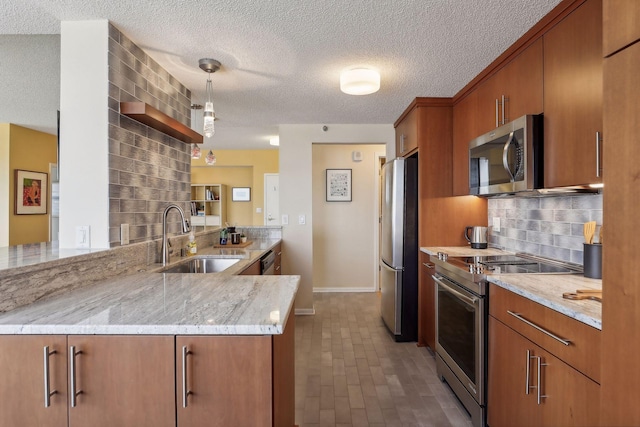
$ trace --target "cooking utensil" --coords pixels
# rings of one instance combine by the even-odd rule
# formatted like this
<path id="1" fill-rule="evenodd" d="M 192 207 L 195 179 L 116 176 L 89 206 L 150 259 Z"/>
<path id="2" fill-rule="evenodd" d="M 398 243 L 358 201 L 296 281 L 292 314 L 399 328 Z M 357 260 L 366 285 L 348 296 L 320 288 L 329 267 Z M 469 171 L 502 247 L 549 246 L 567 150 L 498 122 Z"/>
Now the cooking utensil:
<path id="1" fill-rule="evenodd" d="M 599 243 L 602 244 L 603 244 L 603 225 L 600 226 L 599 235 Z"/>
<path id="2" fill-rule="evenodd" d="M 594 300 L 602 303 L 602 291 L 586 290 L 578 290 L 574 293 L 570 292 L 563 293 L 563 298 L 567 299 L 576 300 Z"/>
<path id="3" fill-rule="evenodd" d="M 595 221 L 591 221 L 586 223 L 585 222 L 583 229 L 583 233 L 585 238 L 585 242 L 588 244 L 592 244 L 593 242 L 593 238 L 595 234 L 596 223 Z"/>

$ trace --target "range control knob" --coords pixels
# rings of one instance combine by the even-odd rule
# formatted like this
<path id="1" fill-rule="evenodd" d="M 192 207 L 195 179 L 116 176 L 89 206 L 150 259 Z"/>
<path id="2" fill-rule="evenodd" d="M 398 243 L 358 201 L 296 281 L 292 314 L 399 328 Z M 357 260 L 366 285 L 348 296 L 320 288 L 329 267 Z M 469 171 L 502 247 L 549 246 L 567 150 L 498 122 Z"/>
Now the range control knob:
<path id="1" fill-rule="evenodd" d="M 438 252 L 437 255 L 439 260 L 447 261 L 448 257 L 448 254 L 445 252 Z"/>

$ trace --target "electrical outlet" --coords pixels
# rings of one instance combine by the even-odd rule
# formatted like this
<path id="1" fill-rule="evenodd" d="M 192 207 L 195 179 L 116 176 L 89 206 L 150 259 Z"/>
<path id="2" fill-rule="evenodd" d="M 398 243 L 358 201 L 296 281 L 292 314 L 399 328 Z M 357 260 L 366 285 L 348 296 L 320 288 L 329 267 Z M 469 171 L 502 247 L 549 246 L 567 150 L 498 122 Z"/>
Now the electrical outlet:
<path id="1" fill-rule="evenodd" d="M 289 223 L 289 218 L 288 214 L 283 214 L 281 217 L 281 221 L 282 225 L 288 225 Z"/>
<path id="2" fill-rule="evenodd" d="M 305 225 L 306 223 L 306 218 L 304 214 L 300 214 L 299 217 L 298 221 L 299 225 Z"/>
<path id="3" fill-rule="evenodd" d="M 90 226 L 86 225 L 87 226 L 76 226 L 76 248 L 91 248 L 90 239 Z"/>
<path id="4" fill-rule="evenodd" d="M 500 223 L 500 217 L 493 217 L 492 222 L 492 227 L 494 232 L 500 232 L 501 228 Z"/>
<path id="5" fill-rule="evenodd" d="M 129 224 L 121 224 L 121 245 L 125 245 L 129 244 Z"/>

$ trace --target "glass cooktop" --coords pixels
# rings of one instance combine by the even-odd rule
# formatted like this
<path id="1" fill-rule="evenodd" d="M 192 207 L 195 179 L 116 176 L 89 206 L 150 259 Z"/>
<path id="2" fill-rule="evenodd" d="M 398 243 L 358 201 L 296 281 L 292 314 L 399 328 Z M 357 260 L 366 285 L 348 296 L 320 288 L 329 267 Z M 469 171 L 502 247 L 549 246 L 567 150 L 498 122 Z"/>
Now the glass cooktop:
<path id="1" fill-rule="evenodd" d="M 574 273 L 578 272 L 578 268 L 572 268 L 569 266 L 553 263 L 552 261 L 547 262 L 536 258 L 531 258 L 518 255 L 503 255 L 499 256 L 465 257 L 460 257 L 460 261 L 466 265 L 483 265 L 486 274 L 523 273 Z"/>

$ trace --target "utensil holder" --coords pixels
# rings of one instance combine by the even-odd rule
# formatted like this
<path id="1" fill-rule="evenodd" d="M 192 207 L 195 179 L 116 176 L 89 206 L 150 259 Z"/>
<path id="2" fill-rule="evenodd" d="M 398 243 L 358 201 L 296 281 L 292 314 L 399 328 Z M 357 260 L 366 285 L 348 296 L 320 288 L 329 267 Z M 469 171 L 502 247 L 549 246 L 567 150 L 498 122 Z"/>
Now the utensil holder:
<path id="1" fill-rule="evenodd" d="M 584 277 L 599 279 L 603 278 L 602 277 L 602 244 L 590 244 L 584 243 L 583 260 L 583 272 Z"/>

